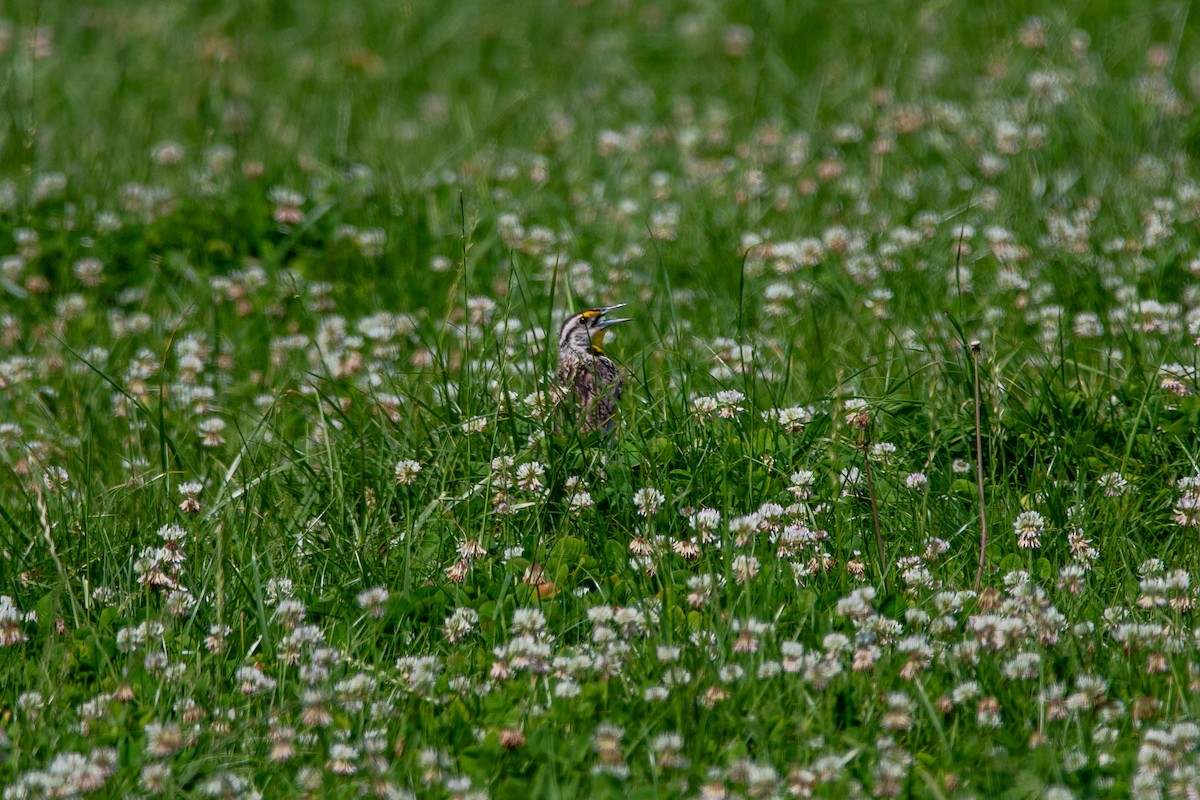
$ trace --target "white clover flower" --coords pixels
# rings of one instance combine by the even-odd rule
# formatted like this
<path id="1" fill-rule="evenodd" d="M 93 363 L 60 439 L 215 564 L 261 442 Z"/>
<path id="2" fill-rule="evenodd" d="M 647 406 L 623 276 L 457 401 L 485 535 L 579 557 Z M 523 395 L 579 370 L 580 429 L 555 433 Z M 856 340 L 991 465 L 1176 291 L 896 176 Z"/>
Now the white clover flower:
<path id="1" fill-rule="evenodd" d="M 861 398 L 849 398 L 843 403 L 843 407 L 845 414 L 844 419 L 847 425 L 861 430 L 869 426 L 871 421 L 871 413 L 868 401 Z"/>
<path id="2" fill-rule="evenodd" d="M 391 594 L 383 587 L 373 587 L 360 592 L 357 597 L 357 603 L 368 615 L 377 618 L 382 618 L 386 611 L 385 606 Z"/>
<path id="3" fill-rule="evenodd" d="M 545 474 L 545 467 L 540 463 L 535 461 L 521 464 L 516 471 L 517 484 L 521 489 L 531 492 L 537 492 L 544 488 L 542 479 Z"/>
<path id="4" fill-rule="evenodd" d="M 239 668 L 235 674 L 239 685 L 239 691 L 246 695 L 255 695 L 273 690 L 277 684 L 276 680 L 267 675 L 254 665 L 246 665 Z"/>
<path id="5" fill-rule="evenodd" d="M 177 487 L 177 491 L 184 496 L 184 500 L 180 504 L 180 509 L 185 513 L 197 513 L 202 507 L 198 499 L 198 495 L 204 488 L 202 483 L 198 481 L 189 481 L 181 484 Z"/>
<path id="6" fill-rule="evenodd" d="M 587 509 L 594 507 L 595 503 L 589 492 L 585 491 L 580 491 L 572 494 L 567 497 L 567 502 L 569 510 L 573 513 L 578 515 Z"/>
<path id="7" fill-rule="evenodd" d="M 754 579 L 758 574 L 760 567 L 760 563 L 757 558 L 747 554 L 740 554 L 733 559 L 733 561 L 731 565 L 734 579 L 737 584 L 744 584 Z"/>
<path id="8" fill-rule="evenodd" d="M 1045 521 L 1041 514 L 1035 511 L 1027 511 L 1019 515 L 1013 524 L 1014 530 L 1018 537 L 1018 547 L 1024 549 L 1033 549 L 1041 546 L 1041 536 L 1045 530 Z"/>
<path id="9" fill-rule="evenodd" d="M 89 257 L 76 262 L 73 267 L 74 274 L 83 286 L 90 288 L 98 286 L 103 280 L 104 264 L 99 258 Z"/>
<path id="10" fill-rule="evenodd" d="M 1200 495 L 1190 492 L 1177 499 L 1174 508 L 1174 514 L 1177 524 L 1190 527 L 1200 525 Z"/>
<path id="11" fill-rule="evenodd" d="M 813 493 L 812 491 L 816 477 L 814 472 L 810 470 L 800 470 L 791 474 L 789 490 L 797 499 L 802 501 L 810 499 Z"/>
<path id="12" fill-rule="evenodd" d="M 1115 497 L 1123 495 L 1127 490 L 1129 486 L 1129 482 L 1118 472 L 1112 472 L 1102 475 L 1098 480 L 1098 484 L 1106 497 Z"/>
<path id="13" fill-rule="evenodd" d="M 461 426 L 462 433 L 469 434 L 483 433 L 488 428 L 488 418 L 480 416 L 464 421 Z"/>
<path id="14" fill-rule="evenodd" d="M 709 416 L 716 412 L 719 406 L 717 400 L 710 396 L 701 396 L 693 399 L 692 404 L 692 411 L 699 416 Z"/>
<path id="15" fill-rule="evenodd" d="M 70 482 L 70 477 L 68 472 L 65 468 L 55 465 L 46 467 L 43 477 L 44 484 L 49 492 L 55 493 L 60 491 L 66 487 Z"/>
<path id="16" fill-rule="evenodd" d="M 909 474 L 905 480 L 905 484 L 908 489 L 919 492 L 924 492 L 928 487 L 928 478 L 925 473 L 917 471 Z"/>
<path id="17" fill-rule="evenodd" d="M 198 426 L 199 435 L 201 436 L 203 446 L 208 447 L 217 447 L 226 442 L 223 433 L 227 426 L 225 421 L 216 417 L 210 417 L 200 422 Z"/>
<path id="18" fill-rule="evenodd" d="M 777 410 L 777 421 L 788 433 L 794 433 L 802 431 L 807 424 L 810 423 L 813 417 L 813 410 L 808 407 L 791 407 Z"/>
<path id="19" fill-rule="evenodd" d="M 447 640 L 453 644 L 461 641 L 476 630 L 479 620 L 479 615 L 474 609 L 463 607 L 456 609 L 444 622 L 443 632 Z"/>
<path id="20" fill-rule="evenodd" d="M 745 399 L 745 395 L 741 392 L 737 390 L 725 390 L 717 393 L 716 398 L 717 412 L 720 417 L 727 418 L 731 418 L 741 413 L 746 409 L 740 405 Z"/>
<path id="21" fill-rule="evenodd" d="M 634 495 L 633 500 L 639 514 L 647 517 L 656 514 L 660 511 L 665 500 L 663 493 L 652 487 L 639 489 Z"/>
<path id="22" fill-rule="evenodd" d="M 887 463 L 896 451 L 895 445 L 889 442 L 876 442 L 871 445 L 870 455 L 872 459 Z"/>
<path id="23" fill-rule="evenodd" d="M 345 776 L 354 774 L 358 768 L 354 762 L 359 756 L 358 749 L 345 743 L 336 743 L 329 746 L 329 757 L 325 765 L 327 770 L 333 774 Z"/>
<path id="24" fill-rule="evenodd" d="M 395 479 L 398 484 L 406 485 L 410 485 L 416 482 L 417 477 L 423 468 L 419 462 L 405 459 L 398 462 L 395 467 Z"/>
<path id="25" fill-rule="evenodd" d="M 516 608 L 513 613 L 512 629 L 515 634 L 536 634 L 545 630 L 546 624 L 545 616 L 540 610 L 533 608 Z"/>
<path id="26" fill-rule="evenodd" d="M 554 392 L 539 391 L 527 395 L 522 402 L 528 409 L 531 418 L 538 421 L 546 419 L 553 407 L 560 398 L 556 396 Z"/>
<path id="27" fill-rule="evenodd" d="M 704 533 L 708 533 L 714 530 L 719 526 L 721 518 L 720 512 L 714 509 L 708 508 L 703 508 L 692 514 L 689 520 L 689 526 L 694 530 Z"/>
<path id="28" fill-rule="evenodd" d="M 742 679 L 745 674 L 744 668 L 737 664 L 728 664 L 721 667 L 718 671 L 718 680 L 722 683 L 734 683 Z"/>

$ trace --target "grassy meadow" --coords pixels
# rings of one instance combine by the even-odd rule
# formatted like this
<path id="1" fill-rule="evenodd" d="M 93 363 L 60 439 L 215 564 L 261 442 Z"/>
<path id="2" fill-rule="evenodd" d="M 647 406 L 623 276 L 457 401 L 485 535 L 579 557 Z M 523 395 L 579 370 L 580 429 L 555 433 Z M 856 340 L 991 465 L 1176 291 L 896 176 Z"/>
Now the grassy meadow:
<path id="1" fill-rule="evenodd" d="M 1200 780 L 1200 471 L 1197 347 L 1200 334 L 1200 23 L 1189 2 L 722 1 L 439 2 L 435 1 L 0 2 L 0 784 L 3 800 L 61 797 L 361 798 L 1196 798 Z M 611 436 L 564 427 L 553 378 L 559 325 L 574 310 L 626 302 L 606 350 L 622 366 L 625 391 Z"/>

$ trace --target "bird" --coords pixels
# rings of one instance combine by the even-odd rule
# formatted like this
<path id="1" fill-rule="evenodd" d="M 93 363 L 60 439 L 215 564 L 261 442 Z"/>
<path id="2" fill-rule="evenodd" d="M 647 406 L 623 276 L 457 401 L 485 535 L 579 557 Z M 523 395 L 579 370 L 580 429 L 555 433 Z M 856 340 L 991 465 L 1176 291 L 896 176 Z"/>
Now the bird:
<path id="1" fill-rule="evenodd" d="M 622 388 L 620 369 L 602 349 L 603 341 L 610 326 L 631 321 L 627 318 L 606 318 L 607 313 L 623 308 L 626 304 L 617 305 L 588 309 L 575 314 L 564 321 L 561 329 L 558 346 L 557 383 L 562 392 L 573 393 L 578 407 L 576 420 L 580 431 L 611 430 Z"/>

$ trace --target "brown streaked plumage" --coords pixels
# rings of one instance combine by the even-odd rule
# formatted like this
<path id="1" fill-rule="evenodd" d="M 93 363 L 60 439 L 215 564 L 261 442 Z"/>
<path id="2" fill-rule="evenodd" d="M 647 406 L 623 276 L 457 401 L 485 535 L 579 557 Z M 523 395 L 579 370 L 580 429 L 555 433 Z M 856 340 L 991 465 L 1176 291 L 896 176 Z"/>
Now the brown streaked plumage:
<path id="1" fill-rule="evenodd" d="M 619 367 L 600 349 L 608 327 L 630 320 L 624 318 L 606 319 L 606 314 L 625 305 L 624 304 L 586 310 L 572 316 L 564 322 L 560 333 L 557 378 L 560 386 L 572 392 L 578 408 L 576 419 L 581 431 L 586 432 L 599 429 L 611 430 L 622 387 Z"/>

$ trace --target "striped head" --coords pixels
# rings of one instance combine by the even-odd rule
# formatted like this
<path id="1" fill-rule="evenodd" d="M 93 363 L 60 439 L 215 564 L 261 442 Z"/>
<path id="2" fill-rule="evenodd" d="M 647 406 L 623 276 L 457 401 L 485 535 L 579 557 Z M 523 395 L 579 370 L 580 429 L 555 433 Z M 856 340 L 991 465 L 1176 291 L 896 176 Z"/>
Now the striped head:
<path id="1" fill-rule="evenodd" d="M 618 304 L 612 306 L 583 310 L 564 321 L 560 334 L 559 345 L 560 356 L 565 355 L 581 356 L 601 352 L 601 347 L 608 328 L 630 320 L 626 318 L 609 318 L 605 315 L 626 305 Z"/>

